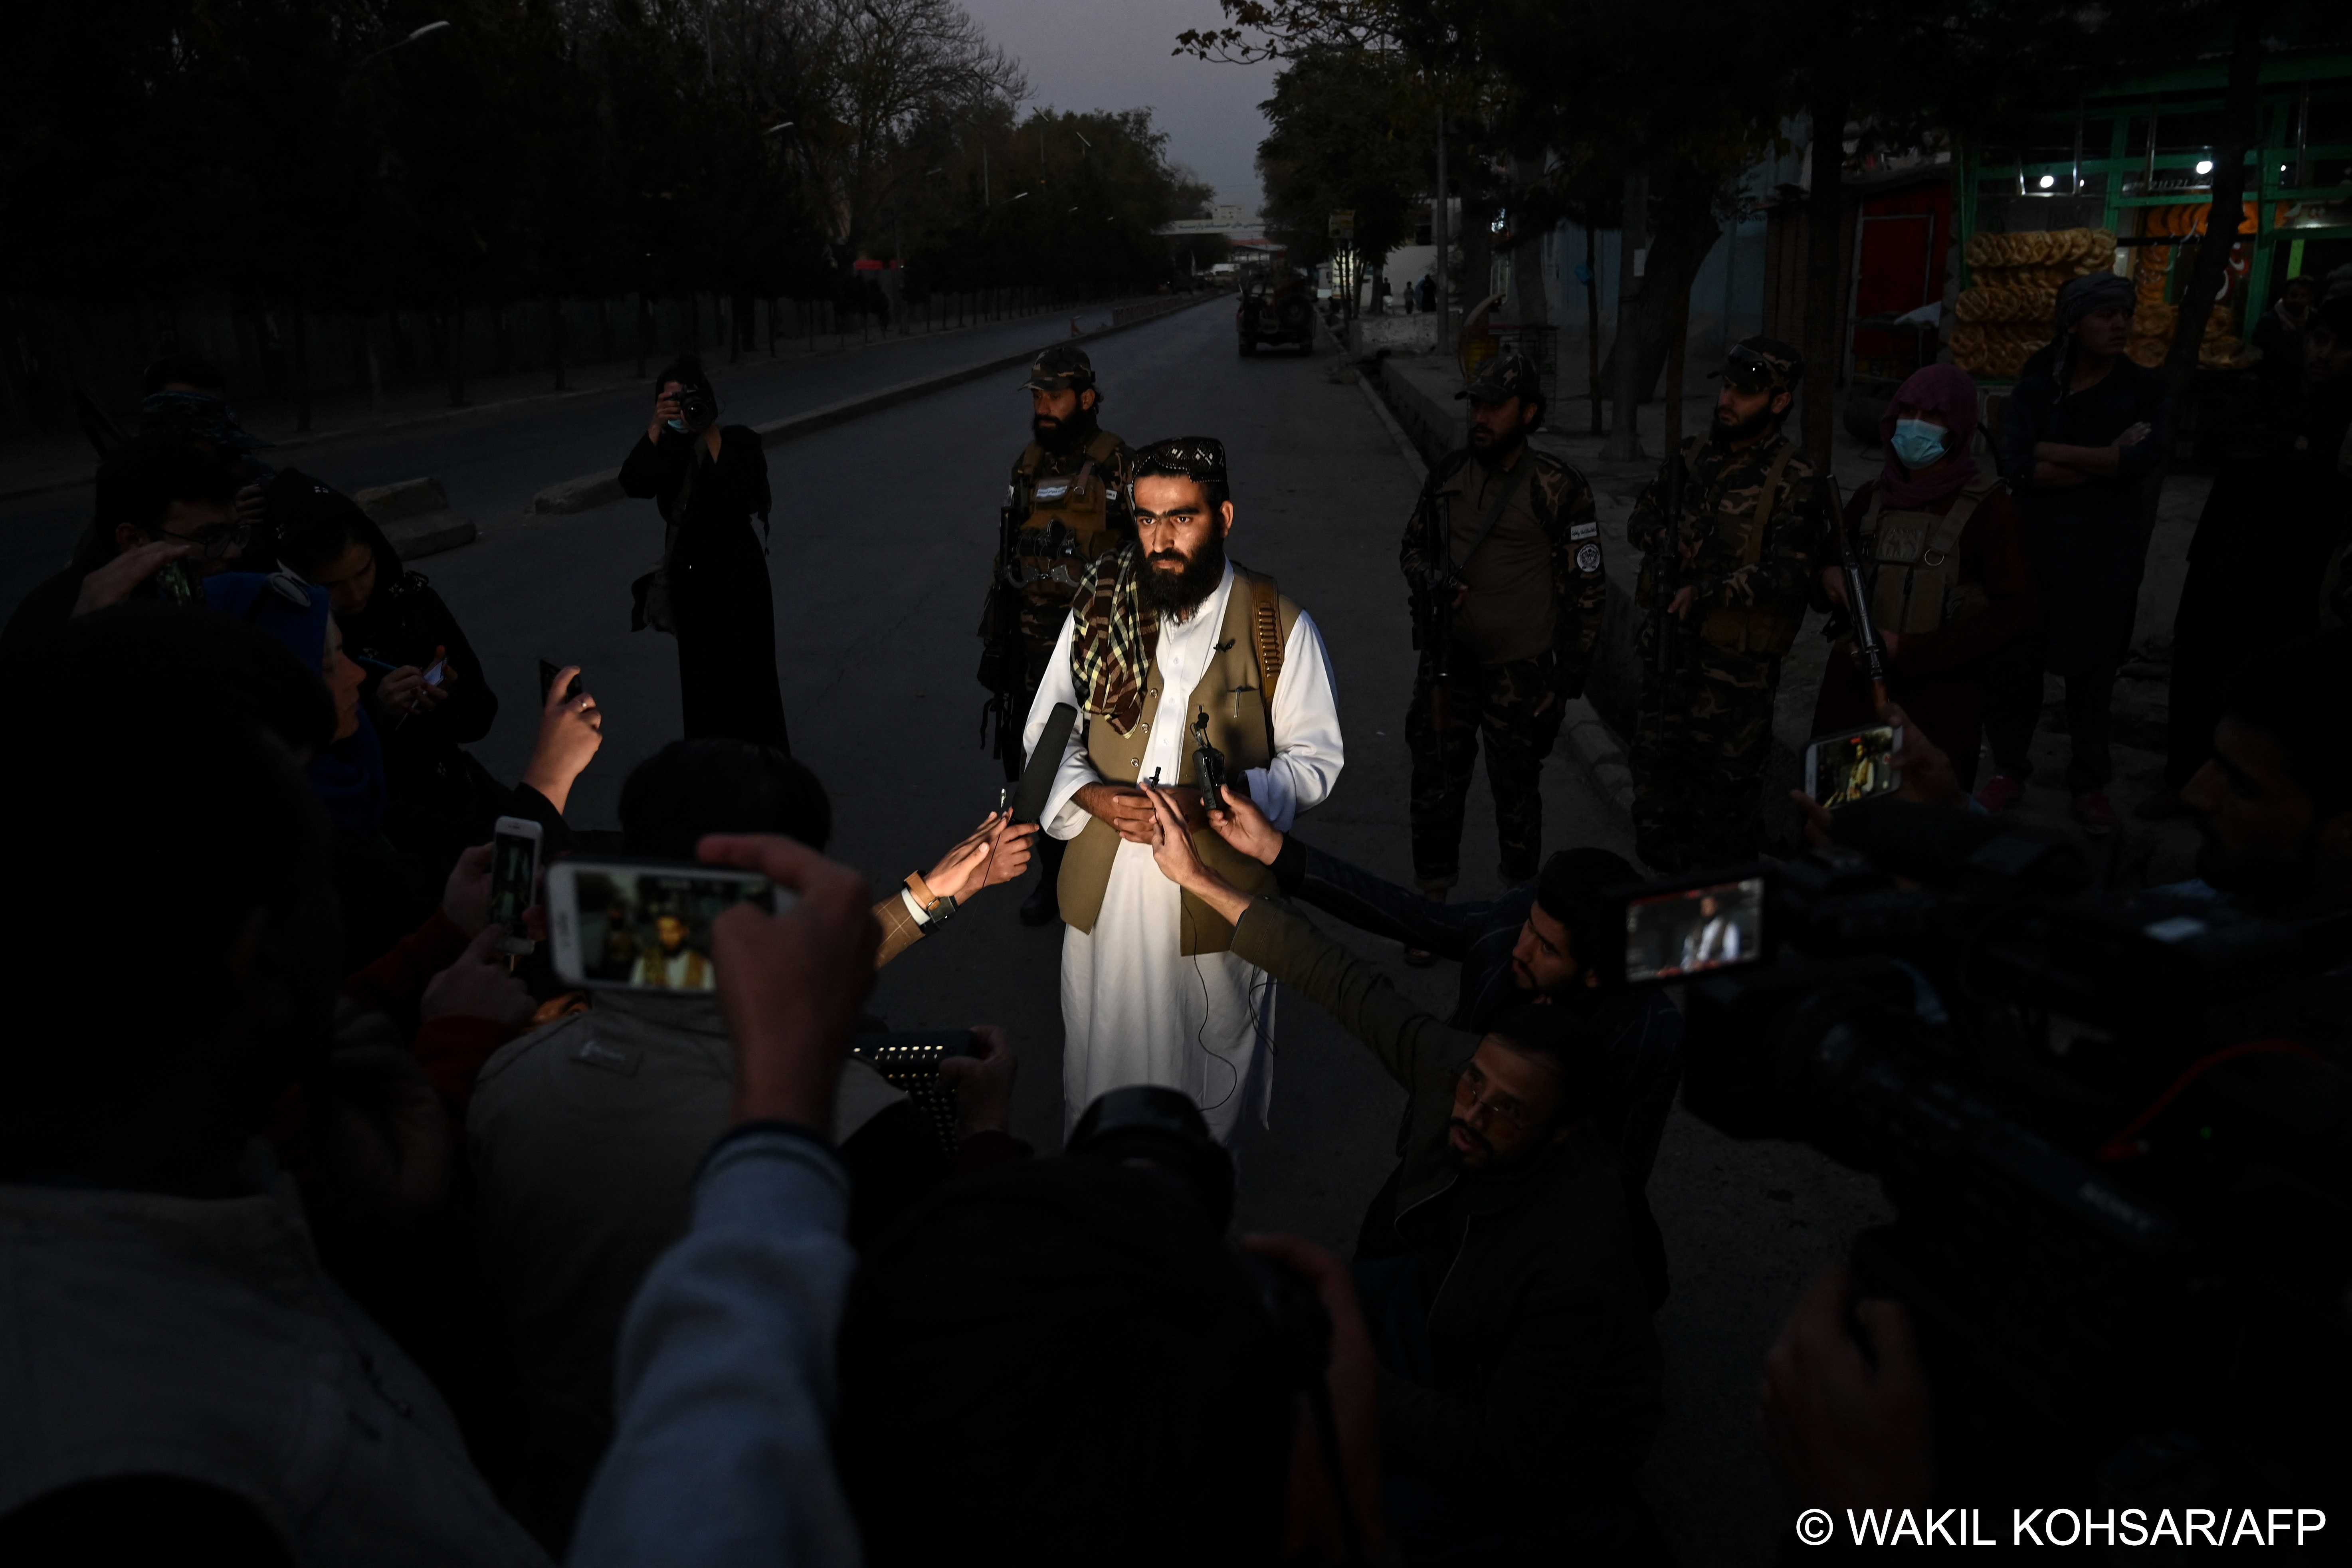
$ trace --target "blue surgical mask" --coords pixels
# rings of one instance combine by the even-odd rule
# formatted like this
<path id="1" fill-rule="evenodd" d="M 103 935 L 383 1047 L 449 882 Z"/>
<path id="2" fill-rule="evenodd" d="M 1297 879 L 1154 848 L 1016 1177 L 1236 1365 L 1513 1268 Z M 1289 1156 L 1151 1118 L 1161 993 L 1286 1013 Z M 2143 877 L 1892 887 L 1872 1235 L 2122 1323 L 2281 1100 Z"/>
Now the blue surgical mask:
<path id="1" fill-rule="evenodd" d="M 666 421 L 667 426 L 677 433 L 688 433 L 689 427 L 683 420 L 672 418 Z"/>
<path id="2" fill-rule="evenodd" d="M 1944 427 L 1917 419 L 1899 419 L 1891 444 L 1895 456 L 1906 468 L 1915 470 L 1930 466 L 1944 455 L 1948 431 Z"/>

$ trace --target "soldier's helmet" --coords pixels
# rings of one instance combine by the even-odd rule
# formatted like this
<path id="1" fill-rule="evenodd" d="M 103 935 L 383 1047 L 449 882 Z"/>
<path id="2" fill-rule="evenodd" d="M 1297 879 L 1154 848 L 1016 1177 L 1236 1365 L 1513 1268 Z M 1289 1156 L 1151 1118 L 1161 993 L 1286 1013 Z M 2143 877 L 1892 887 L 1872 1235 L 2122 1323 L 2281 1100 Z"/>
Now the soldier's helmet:
<path id="1" fill-rule="evenodd" d="M 1475 379 L 1454 395 L 1457 400 L 1466 399 L 1478 403 L 1499 403 L 1515 396 L 1540 402 L 1542 395 L 1540 374 L 1533 362 L 1515 349 L 1505 348 L 1483 363 Z"/>
<path id="2" fill-rule="evenodd" d="M 1067 390 L 1082 392 L 1095 386 L 1095 379 L 1088 356 L 1081 350 L 1066 344 L 1045 348 L 1033 362 L 1030 377 L 1023 385 L 1026 389 L 1050 392 Z"/>
<path id="3" fill-rule="evenodd" d="M 1727 350 L 1722 374 L 1727 383 L 1745 392 L 1765 391 L 1795 393 L 1803 378 L 1804 363 L 1801 352 L 1778 339 L 1755 335 L 1735 343 Z"/>

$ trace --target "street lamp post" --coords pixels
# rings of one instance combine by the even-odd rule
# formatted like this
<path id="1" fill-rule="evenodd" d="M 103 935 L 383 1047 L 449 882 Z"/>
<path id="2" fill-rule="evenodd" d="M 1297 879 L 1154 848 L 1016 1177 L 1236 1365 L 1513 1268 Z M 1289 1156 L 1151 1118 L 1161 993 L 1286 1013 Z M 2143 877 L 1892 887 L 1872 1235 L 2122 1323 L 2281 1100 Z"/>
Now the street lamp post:
<path id="1" fill-rule="evenodd" d="M 451 23 L 446 20 L 437 20 L 417 27 L 404 37 L 373 51 L 362 58 L 354 68 L 355 71 L 380 58 L 451 26 Z"/>

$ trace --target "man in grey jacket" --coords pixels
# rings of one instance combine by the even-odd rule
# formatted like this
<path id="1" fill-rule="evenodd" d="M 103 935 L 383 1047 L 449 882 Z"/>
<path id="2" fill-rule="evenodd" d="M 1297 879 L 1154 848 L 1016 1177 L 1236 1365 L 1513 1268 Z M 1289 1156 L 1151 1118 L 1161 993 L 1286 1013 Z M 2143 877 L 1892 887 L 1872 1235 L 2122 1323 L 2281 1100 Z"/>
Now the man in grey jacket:
<path id="1" fill-rule="evenodd" d="M 1407 1148 L 1398 1171 L 1365 1215 L 1356 1270 L 1381 1352 L 1381 1423 L 1388 1520 L 1409 1563 L 1471 1546 L 1530 1555 L 1612 1545 L 1630 1539 L 1639 1512 L 1631 1483 L 1659 1423 L 1662 1368 L 1615 1160 L 1592 1126 L 1604 1067 L 1599 1047 L 1566 1008 L 1529 1005 L 1492 1022 L 1482 1036 L 1459 1030 L 1397 994 L 1387 975 L 1278 903 L 1242 894 L 1199 858 L 1175 803 L 1154 790 L 1160 822 L 1153 854 L 1162 872 L 1234 924 L 1234 952 L 1318 1003 L 1371 1051 L 1409 1096 Z"/>

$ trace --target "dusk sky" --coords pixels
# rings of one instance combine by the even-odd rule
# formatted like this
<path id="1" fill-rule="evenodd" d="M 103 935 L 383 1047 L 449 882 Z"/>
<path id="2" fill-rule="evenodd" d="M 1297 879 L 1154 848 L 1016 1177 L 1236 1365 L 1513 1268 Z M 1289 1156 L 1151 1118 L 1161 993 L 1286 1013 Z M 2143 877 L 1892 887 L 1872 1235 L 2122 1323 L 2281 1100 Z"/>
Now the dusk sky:
<path id="1" fill-rule="evenodd" d="M 1019 60 L 1030 83 L 1032 102 L 1066 110 L 1151 107 L 1156 126 L 1171 133 L 1170 157 L 1189 166 L 1216 189 L 1219 200 L 1256 207 L 1261 198 L 1253 160 L 1267 127 L 1256 106 L 1271 94 L 1275 67 L 1213 64 L 1171 56 L 1177 32 L 1223 25 L 1217 0 L 963 0 L 992 40 Z"/>

